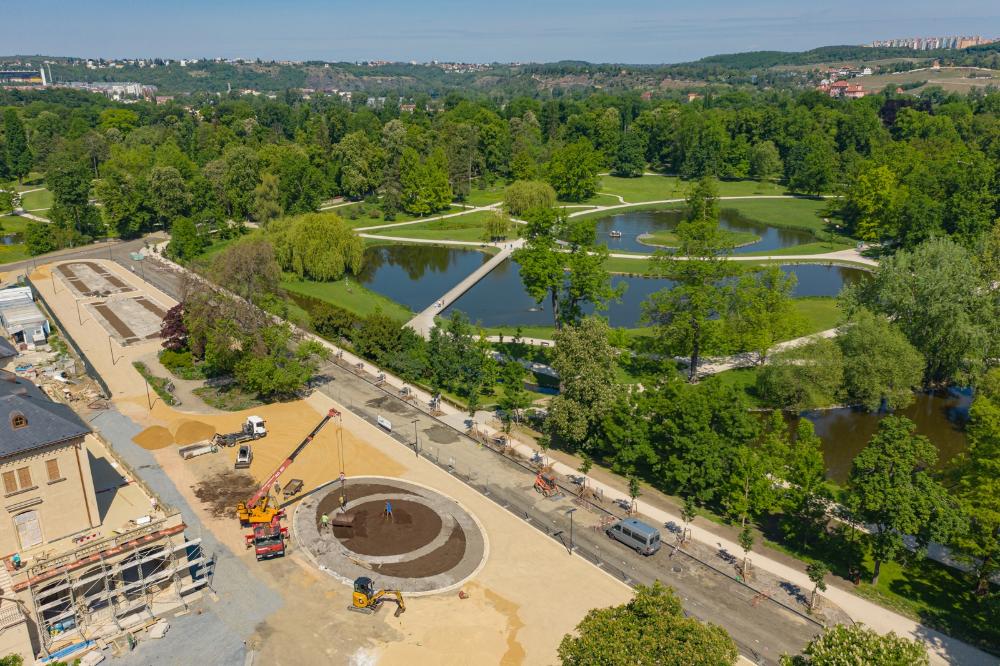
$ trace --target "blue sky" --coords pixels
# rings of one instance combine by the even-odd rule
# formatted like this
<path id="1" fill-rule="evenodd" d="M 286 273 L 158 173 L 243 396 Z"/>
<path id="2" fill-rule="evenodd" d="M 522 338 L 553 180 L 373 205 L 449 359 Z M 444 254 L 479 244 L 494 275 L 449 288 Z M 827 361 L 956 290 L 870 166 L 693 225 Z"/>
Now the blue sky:
<path id="1" fill-rule="evenodd" d="M 94 0 L 15 2 L 4 8 L 0 53 L 114 57 L 253 57 L 284 59 L 360 60 L 381 58 L 394 60 L 537 61 L 579 59 L 597 62 L 656 63 L 692 60 L 706 55 L 753 50 L 802 50 L 822 45 L 864 43 L 874 39 L 916 35 L 971 34 L 1000 37 L 1000 3 L 996 0 L 838 0 L 700 0 L 491 0 L 160 0 Z"/>

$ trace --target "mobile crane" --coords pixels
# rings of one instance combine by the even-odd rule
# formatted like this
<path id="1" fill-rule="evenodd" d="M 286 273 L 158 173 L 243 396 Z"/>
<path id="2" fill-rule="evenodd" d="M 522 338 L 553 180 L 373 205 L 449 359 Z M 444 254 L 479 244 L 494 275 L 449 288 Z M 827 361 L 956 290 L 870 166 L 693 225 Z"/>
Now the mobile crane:
<path id="1" fill-rule="evenodd" d="M 250 499 L 237 505 L 236 512 L 242 526 L 274 525 L 283 516 L 283 510 L 271 504 L 270 491 L 280 477 L 296 458 L 313 440 L 331 419 L 342 416 L 336 409 L 330 409 L 326 415 L 267 479 Z"/>

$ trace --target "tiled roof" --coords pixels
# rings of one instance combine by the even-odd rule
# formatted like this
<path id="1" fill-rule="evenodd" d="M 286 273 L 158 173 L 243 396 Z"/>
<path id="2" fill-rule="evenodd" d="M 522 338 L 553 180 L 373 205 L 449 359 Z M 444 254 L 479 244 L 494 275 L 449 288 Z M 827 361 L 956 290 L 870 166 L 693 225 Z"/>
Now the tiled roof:
<path id="1" fill-rule="evenodd" d="M 0 458 L 6 457 L 90 433 L 90 429 L 69 406 L 52 401 L 33 383 L 4 371 L 0 376 Z M 28 425 L 14 429 L 12 416 L 20 413 L 26 420 Z"/>

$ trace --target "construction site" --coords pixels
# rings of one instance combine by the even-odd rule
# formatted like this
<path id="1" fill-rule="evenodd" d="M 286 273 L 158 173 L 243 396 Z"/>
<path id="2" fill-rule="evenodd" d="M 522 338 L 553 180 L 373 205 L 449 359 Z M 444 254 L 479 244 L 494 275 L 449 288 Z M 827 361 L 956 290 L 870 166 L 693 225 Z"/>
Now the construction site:
<path id="1" fill-rule="evenodd" d="M 92 305 L 142 299 L 165 311 L 177 301 L 118 265 L 94 259 L 85 269 L 71 262 L 72 278 L 59 266 L 41 266 L 28 276 L 41 305 L 70 344 L 66 357 L 76 360 L 71 388 L 80 399 L 65 397 L 118 456 L 111 469 L 127 470 L 116 498 L 143 509 L 133 525 L 118 525 L 114 506 L 107 514 L 108 532 L 65 552 L 51 546 L 43 559 L 21 549 L 21 566 L 9 572 L 38 631 L 31 658 L 115 657 L 119 663 L 242 663 L 249 652 L 268 663 L 287 664 L 323 659 L 336 663 L 466 663 L 473 653 L 489 663 L 545 663 L 554 661 L 558 638 L 573 629 L 589 609 L 623 602 L 632 595 L 629 587 L 580 558 L 567 558 L 564 542 L 541 536 L 536 526 L 518 517 L 354 412 L 350 400 L 338 401 L 331 390 L 316 391 L 304 399 L 236 412 L 169 406 L 150 393 L 132 362 L 145 358 L 154 374 L 166 373 L 154 364 L 160 341 L 149 331 L 145 306 L 113 309 L 117 323 Z M 396 602 L 396 614 L 375 612 L 387 601 Z M 115 482 L 94 477 L 97 491 Z M 451 428 L 436 425 L 437 439 Z M 0 641 L 15 635 L 5 628 Z M 332 631 L 344 639 L 325 640 Z"/>

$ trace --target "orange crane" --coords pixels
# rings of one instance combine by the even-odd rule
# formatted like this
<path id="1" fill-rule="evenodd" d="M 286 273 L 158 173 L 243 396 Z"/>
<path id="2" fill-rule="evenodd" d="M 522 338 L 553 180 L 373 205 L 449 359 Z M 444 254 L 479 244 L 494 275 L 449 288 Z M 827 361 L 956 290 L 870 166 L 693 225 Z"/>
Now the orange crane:
<path id="1" fill-rule="evenodd" d="M 342 416 L 336 409 L 330 409 L 325 416 L 268 478 L 251 498 L 245 502 L 240 502 L 235 510 L 242 526 L 250 525 L 273 524 L 276 518 L 281 518 L 282 509 L 271 505 L 270 491 L 279 478 L 292 463 L 295 459 L 328 423 L 333 418 Z"/>

